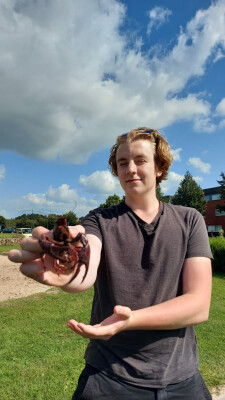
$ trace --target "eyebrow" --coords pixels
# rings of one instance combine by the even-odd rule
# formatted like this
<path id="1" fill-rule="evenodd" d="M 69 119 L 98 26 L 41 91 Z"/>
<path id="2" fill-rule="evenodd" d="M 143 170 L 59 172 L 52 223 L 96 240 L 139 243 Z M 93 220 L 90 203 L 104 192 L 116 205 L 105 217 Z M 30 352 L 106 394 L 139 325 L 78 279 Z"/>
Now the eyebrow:
<path id="1" fill-rule="evenodd" d="M 135 155 L 134 159 L 145 158 L 148 156 L 144 154 L 140 154 L 136 156 Z M 126 161 L 129 159 L 125 157 L 122 157 L 117 160 L 115 161 L 117 162 Z"/>

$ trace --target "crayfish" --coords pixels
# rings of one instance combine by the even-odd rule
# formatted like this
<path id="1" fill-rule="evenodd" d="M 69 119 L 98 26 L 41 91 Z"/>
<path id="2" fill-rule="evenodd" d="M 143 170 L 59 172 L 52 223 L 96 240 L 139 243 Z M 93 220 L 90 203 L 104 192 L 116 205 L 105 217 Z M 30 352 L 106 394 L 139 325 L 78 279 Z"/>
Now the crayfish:
<path id="1" fill-rule="evenodd" d="M 48 234 L 42 234 L 39 240 L 40 245 L 43 250 L 42 257 L 42 261 L 45 268 L 44 258 L 44 254 L 48 254 L 54 258 L 54 262 L 53 265 L 55 269 L 63 273 L 69 272 L 75 269 L 75 273 L 70 282 L 79 274 L 81 266 L 84 264 L 85 266 L 85 272 L 82 281 L 83 282 L 87 274 L 89 266 L 90 251 L 90 247 L 88 241 L 86 237 L 83 233 L 79 233 L 74 239 L 70 237 L 69 229 L 66 216 L 62 216 L 58 218 L 58 219 L 53 230 L 53 238 L 49 237 Z"/>

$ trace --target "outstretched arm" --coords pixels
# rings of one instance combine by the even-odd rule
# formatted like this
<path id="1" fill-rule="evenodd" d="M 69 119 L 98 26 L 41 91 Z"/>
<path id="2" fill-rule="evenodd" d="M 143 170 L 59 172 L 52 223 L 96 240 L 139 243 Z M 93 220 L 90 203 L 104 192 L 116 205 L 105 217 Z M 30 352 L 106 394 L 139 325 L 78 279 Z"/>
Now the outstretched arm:
<path id="1" fill-rule="evenodd" d="M 53 234 L 43 227 L 36 227 L 32 233 L 32 238 L 26 238 L 21 241 L 21 250 L 11 250 L 8 255 L 9 259 L 12 261 L 22 264 L 20 268 L 23 274 L 41 283 L 51 286 L 56 286 L 61 287 L 64 291 L 73 292 L 79 292 L 88 289 L 95 281 L 101 253 L 101 242 L 95 235 L 87 235 L 90 247 L 90 259 L 88 272 L 84 281 L 82 282 L 85 270 L 85 265 L 81 266 L 80 272 L 75 279 L 71 281 L 75 271 L 62 272 L 54 268 L 54 260 L 50 255 L 45 255 L 45 264 L 44 266 L 41 258 L 42 248 L 40 247 L 39 240 L 40 236 L 44 233 Z M 71 237 L 76 237 L 78 233 L 85 233 L 83 226 L 78 225 L 70 228 Z"/>
<path id="2" fill-rule="evenodd" d="M 208 320 L 211 294 L 211 260 L 203 257 L 186 258 L 183 268 L 183 294 L 177 297 L 157 305 L 138 310 L 131 310 L 127 307 L 119 306 L 114 307 L 113 314 L 101 323 L 94 326 L 88 325 L 72 320 L 68 321 L 68 326 L 77 333 L 84 337 L 107 340 L 118 332 L 125 330 L 168 330 L 181 328 L 198 324 Z"/>

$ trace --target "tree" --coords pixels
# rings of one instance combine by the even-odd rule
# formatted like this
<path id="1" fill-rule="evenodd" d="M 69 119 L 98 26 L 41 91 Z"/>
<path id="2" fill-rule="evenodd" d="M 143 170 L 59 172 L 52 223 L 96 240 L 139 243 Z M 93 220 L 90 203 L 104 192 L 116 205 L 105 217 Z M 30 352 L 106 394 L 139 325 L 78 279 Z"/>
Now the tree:
<path id="1" fill-rule="evenodd" d="M 70 211 L 66 214 L 67 220 L 67 222 L 69 226 L 73 226 L 77 224 L 78 219 L 75 213 L 71 211 Z"/>
<path id="2" fill-rule="evenodd" d="M 48 226 L 46 227 L 50 230 L 53 229 L 59 216 L 55 214 L 49 214 L 47 218 Z"/>
<path id="3" fill-rule="evenodd" d="M 112 195 L 108 196 L 108 197 L 105 202 L 105 203 L 100 204 L 99 208 L 107 208 L 120 203 L 123 199 L 119 199 L 121 198 L 117 195 L 116 194 Z"/>
<path id="4" fill-rule="evenodd" d="M 2 216 L 0 216 L 0 223 L 1 229 L 4 229 L 6 226 L 6 219 Z"/>
<path id="5" fill-rule="evenodd" d="M 221 197 L 221 199 L 225 199 L 225 173 L 223 172 L 222 171 L 220 175 L 222 179 L 222 180 L 217 181 L 220 186 L 219 193 Z M 221 211 L 225 211 L 225 203 L 224 201 L 224 205 L 219 204 L 218 203 L 216 207 L 221 213 Z"/>
<path id="6" fill-rule="evenodd" d="M 193 178 L 191 174 L 187 171 L 177 190 L 175 194 L 172 198 L 172 204 L 179 205 L 181 205 L 194 208 L 198 210 L 201 214 L 204 214 L 207 202 L 206 201 L 204 197 L 204 192 L 201 188 L 196 182 Z"/>
<path id="7" fill-rule="evenodd" d="M 169 203 L 170 199 L 170 196 L 165 196 L 162 191 L 160 186 L 157 186 L 156 191 L 156 196 L 158 200 L 163 202 L 165 203 Z"/>

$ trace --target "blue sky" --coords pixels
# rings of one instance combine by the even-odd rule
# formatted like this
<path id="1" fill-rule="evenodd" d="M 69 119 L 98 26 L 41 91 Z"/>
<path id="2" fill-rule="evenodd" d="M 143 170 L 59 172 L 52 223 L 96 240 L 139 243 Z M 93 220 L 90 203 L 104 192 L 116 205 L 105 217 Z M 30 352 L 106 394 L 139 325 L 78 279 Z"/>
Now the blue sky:
<path id="1" fill-rule="evenodd" d="M 191 0 L 187 1 L 173 0 L 154 1 L 148 0 L 48 0 L 31 0 L 27 2 L 16 0 L 0 0 L 0 210 L 0 214 L 7 218 L 12 218 L 24 213 L 37 212 L 45 214 L 54 213 L 62 214 L 72 210 L 79 216 L 83 216 L 91 209 L 95 208 L 111 194 L 123 195 L 117 179 L 110 174 L 107 164 L 110 147 L 114 144 L 116 136 L 133 128 L 144 126 L 159 129 L 172 146 L 174 157 L 168 179 L 161 186 L 164 194 L 174 194 L 186 171 L 190 172 L 202 188 L 217 186 L 221 171 L 225 171 L 224 161 L 225 141 L 225 0 Z"/>

